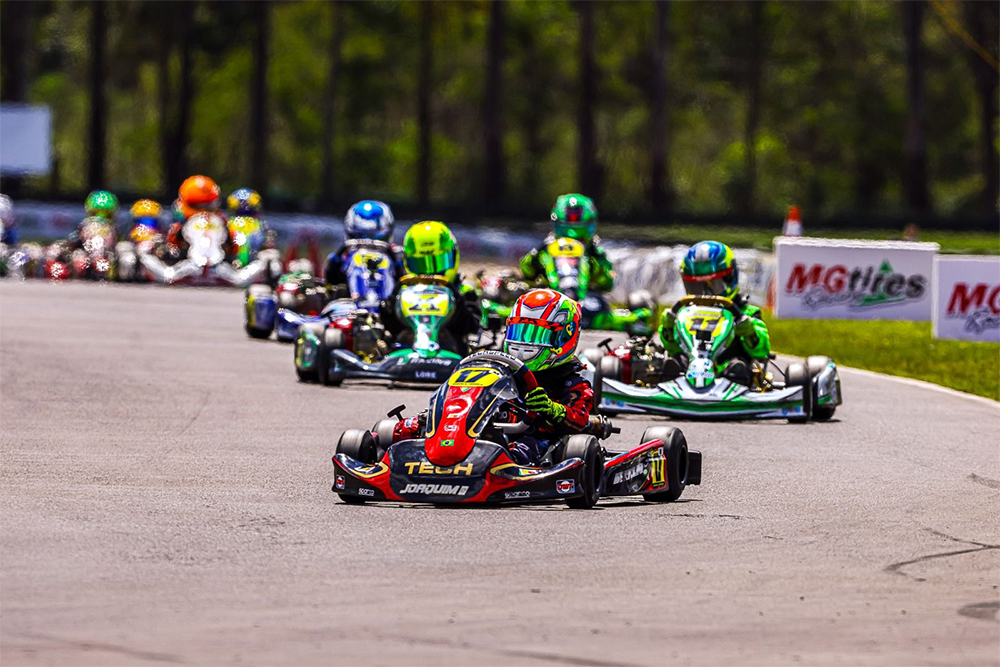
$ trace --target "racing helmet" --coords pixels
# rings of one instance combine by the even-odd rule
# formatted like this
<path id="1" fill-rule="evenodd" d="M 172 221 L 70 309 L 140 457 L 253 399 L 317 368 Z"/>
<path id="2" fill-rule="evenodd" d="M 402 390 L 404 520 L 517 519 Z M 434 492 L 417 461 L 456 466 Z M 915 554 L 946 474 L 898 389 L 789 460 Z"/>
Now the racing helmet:
<path id="1" fill-rule="evenodd" d="M 556 237 L 566 237 L 573 238 L 587 244 L 595 234 L 598 216 L 596 207 L 592 199 L 583 195 L 574 193 L 559 196 L 554 205 L 551 212 L 551 219 L 554 224 L 554 232 Z"/>
<path id="2" fill-rule="evenodd" d="M 149 199 L 140 199 L 134 203 L 130 210 L 130 214 L 133 220 L 134 226 L 147 226 L 155 229 L 158 227 L 159 221 L 162 211 L 161 205 L 154 201 Z"/>
<path id="3" fill-rule="evenodd" d="M 186 219 L 199 212 L 219 210 L 221 191 L 218 185 L 211 178 L 201 175 L 196 175 L 188 178 L 181 185 L 178 191 L 180 207 Z"/>
<path id="4" fill-rule="evenodd" d="M 579 342 L 581 326 L 581 307 L 579 303 L 554 290 L 548 289 L 534 289 L 519 297 L 512 309 L 507 321 L 506 335 L 503 348 L 504 352 L 518 358 L 533 372 L 544 370 L 570 361 L 574 358 Z"/>
<path id="5" fill-rule="evenodd" d="M 414 224 L 407 232 L 404 239 L 404 265 L 407 273 L 418 275 L 440 275 L 452 282 L 458 277 L 459 251 L 456 239 L 446 225 L 437 221 L 426 221 Z"/>
<path id="6" fill-rule="evenodd" d="M 261 196 L 254 190 L 247 188 L 240 188 L 231 193 L 227 199 L 227 204 L 230 214 L 234 216 L 246 216 L 257 217 L 261 211 Z"/>
<path id="7" fill-rule="evenodd" d="M 394 218 L 389 206 L 383 202 L 372 200 L 364 200 L 353 205 L 348 211 L 344 220 L 345 234 L 348 239 L 367 239 L 385 241 L 391 241 L 394 225 Z"/>
<path id="8" fill-rule="evenodd" d="M 85 201 L 85 209 L 88 217 L 101 217 L 109 220 L 113 220 L 118 209 L 119 204 L 116 196 L 107 191 L 101 190 L 90 192 Z"/>
<path id="9" fill-rule="evenodd" d="M 733 252 L 727 245 L 714 241 L 702 241 L 691 247 L 687 252 L 681 264 L 681 274 L 687 295 L 722 296 L 733 300 L 739 294 L 739 278 L 738 269 Z"/>

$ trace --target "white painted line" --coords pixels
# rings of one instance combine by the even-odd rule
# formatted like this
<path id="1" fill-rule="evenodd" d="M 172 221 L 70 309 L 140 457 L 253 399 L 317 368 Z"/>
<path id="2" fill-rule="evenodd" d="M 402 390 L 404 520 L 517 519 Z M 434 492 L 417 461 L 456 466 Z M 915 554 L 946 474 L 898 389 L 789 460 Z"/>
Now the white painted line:
<path id="1" fill-rule="evenodd" d="M 993 408 L 1000 410 L 1000 402 L 976 395 L 945 387 L 929 382 L 906 377 L 895 376 L 867 370 L 850 367 L 842 366 L 838 363 L 838 370 L 846 370 L 851 372 L 870 376 L 875 378 L 884 379 L 907 385 L 948 394 L 956 397 L 976 401 Z"/>

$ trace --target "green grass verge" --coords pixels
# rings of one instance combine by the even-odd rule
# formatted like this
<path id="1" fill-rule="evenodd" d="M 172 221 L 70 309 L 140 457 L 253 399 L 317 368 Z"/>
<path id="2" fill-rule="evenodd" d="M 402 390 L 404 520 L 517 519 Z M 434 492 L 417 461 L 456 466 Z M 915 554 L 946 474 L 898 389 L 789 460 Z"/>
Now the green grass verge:
<path id="1" fill-rule="evenodd" d="M 842 365 L 928 381 L 944 386 L 1000 401 L 1000 344 L 933 339 L 929 322 L 776 319 L 766 316 L 773 348 L 776 352 L 799 356 L 820 354 L 829 356 Z"/>
<path id="2" fill-rule="evenodd" d="M 737 227 L 694 225 L 666 225 L 662 227 L 635 227 L 601 223 L 600 235 L 606 239 L 627 239 L 640 242 L 690 245 L 706 239 L 716 240 L 734 247 L 751 248 L 767 251 L 772 250 L 775 232 Z M 920 233 L 920 241 L 940 243 L 942 253 L 959 254 L 1000 255 L 1000 232 L 956 232 L 928 230 Z M 890 230 L 838 230 L 807 228 L 809 237 L 884 240 L 902 240 L 901 232 Z"/>

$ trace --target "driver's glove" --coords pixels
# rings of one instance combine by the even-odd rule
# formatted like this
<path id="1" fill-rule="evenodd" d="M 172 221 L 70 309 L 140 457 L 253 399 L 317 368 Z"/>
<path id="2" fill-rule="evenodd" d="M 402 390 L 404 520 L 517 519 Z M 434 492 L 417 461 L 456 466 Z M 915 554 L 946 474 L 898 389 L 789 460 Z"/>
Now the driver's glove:
<path id="1" fill-rule="evenodd" d="M 673 310 L 666 310 L 661 319 L 661 329 L 668 335 L 672 335 L 676 323 L 677 317 Z"/>
<path id="2" fill-rule="evenodd" d="M 525 405 L 531 411 L 536 413 L 552 424 L 557 424 L 563 421 L 566 415 L 566 406 L 551 400 L 545 391 L 542 387 L 537 387 L 526 394 L 525 399 Z"/>
<path id="3" fill-rule="evenodd" d="M 756 340 L 756 331 L 754 327 L 752 319 L 748 316 L 745 315 L 736 322 L 735 329 L 735 333 L 742 339 L 752 341 Z"/>

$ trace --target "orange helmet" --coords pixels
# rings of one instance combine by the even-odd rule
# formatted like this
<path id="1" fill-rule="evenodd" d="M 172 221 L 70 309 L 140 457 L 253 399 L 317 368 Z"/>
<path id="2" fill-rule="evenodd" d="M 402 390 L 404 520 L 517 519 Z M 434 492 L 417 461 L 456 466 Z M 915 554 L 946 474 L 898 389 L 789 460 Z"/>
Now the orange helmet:
<path id="1" fill-rule="evenodd" d="M 179 189 L 179 203 L 186 219 L 198 212 L 218 210 L 220 205 L 221 191 L 218 185 L 212 179 L 202 175 L 196 175 L 184 180 Z"/>

